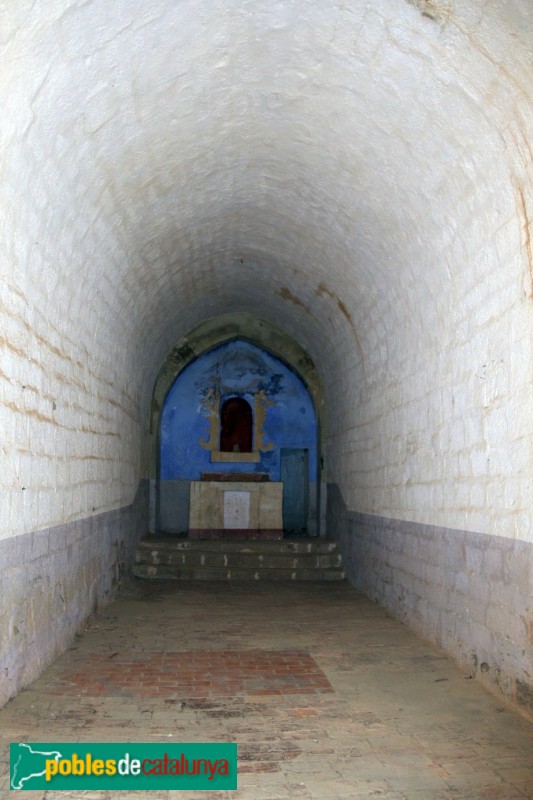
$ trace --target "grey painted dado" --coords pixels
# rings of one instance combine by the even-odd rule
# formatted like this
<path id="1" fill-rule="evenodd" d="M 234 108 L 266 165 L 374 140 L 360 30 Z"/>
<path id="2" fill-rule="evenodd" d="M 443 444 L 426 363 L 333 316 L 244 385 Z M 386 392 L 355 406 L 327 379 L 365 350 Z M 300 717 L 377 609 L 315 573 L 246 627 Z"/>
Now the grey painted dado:
<path id="1" fill-rule="evenodd" d="M 159 501 L 158 514 L 156 525 L 153 530 L 169 533 L 180 533 L 184 534 L 188 531 L 189 519 L 189 510 L 190 480 L 180 479 L 162 480 L 159 483 Z"/>
<path id="2" fill-rule="evenodd" d="M 385 518 L 356 512 L 346 508 L 339 488 L 332 484 L 328 488 L 328 532 L 339 542 L 348 578 L 353 585 L 388 609 L 391 613 L 453 656 L 459 663 L 491 688 L 497 687 L 512 701 L 533 716 L 533 545 L 524 541 Z"/>
<path id="3" fill-rule="evenodd" d="M 133 564 L 135 545 L 147 529 L 148 491 L 147 483 L 142 481 L 132 505 L 67 524 L 0 541 L 0 696 L 0 707 L 41 673 L 45 666 L 64 650 L 91 613 L 111 599 L 122 578 Z"/>

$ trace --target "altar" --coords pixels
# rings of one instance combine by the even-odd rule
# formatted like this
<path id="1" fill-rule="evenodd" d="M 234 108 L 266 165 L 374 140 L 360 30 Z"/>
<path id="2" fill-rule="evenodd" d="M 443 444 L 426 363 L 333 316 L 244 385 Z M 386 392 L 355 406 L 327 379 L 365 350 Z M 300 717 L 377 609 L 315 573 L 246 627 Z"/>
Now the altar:
<path id="1" fill-rule="evenodd" d="M 158 397 L 164 404 L 159 432 L 160 448 L 159 479 L 152 509 L 155 517 L 154 526 L 159 531 L 192 538 L 281 539 L 284 535 L 301 535 L 317 529 L 317 514 L 321 506 L 319 501 L 317 448 L 318 434 L 313 400 L 301 379 L 284 362 L 246 341 L 230 340 L 195 358 L 180 373 L 163 400 L 163 389 Z"/>
<path id="2" fill-rule="evenodd" d="M 283 501 L 283 483 L 270 481 L 266 473 L 203 473 L 201 481 L 190 481 L 189 538 L 230 538 L 281 539 L 283 535 L 282 509 Z"/>

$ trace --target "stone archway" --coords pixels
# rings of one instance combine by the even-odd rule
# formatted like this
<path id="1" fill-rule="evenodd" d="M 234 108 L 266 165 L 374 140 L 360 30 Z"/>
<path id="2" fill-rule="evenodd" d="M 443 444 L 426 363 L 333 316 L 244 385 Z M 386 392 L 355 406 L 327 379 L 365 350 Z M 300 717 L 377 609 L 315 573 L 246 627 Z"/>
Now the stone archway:
<path id="1" fill-rule="evenodd" d="M 176 379 L 186 367 L 203 354 L 217 346 L 237 339 L 247 341 L 285 362 L 304 384 L 313 403 L 316 418 L 317 442 L 316 477 L 313 482 L 312 501 L 316 521 L 313 533 L 325 535 L 326 491 L 326 467 L 324 458 L 326 429 L 325 399 L 320 379 L 312 361 L 300 345 L 269 322 L 255 318 L 245 313 L 224 316 L 203 324 L 179 341 L 169 354 L 160 371 L 154 387 L 151 409 L 150 428 L 151 459 L 150 464 L 150 531 L 155 532 L 160 530 L 160 425 L 165 398 Z"/>

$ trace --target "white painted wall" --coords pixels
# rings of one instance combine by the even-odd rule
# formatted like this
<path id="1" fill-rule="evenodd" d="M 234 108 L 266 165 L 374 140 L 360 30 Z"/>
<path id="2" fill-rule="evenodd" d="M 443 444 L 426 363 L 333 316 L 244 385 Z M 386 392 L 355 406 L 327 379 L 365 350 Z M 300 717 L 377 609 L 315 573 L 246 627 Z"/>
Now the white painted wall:
<path id="1" fill-rule="evenodd" d="M 254 0 L 108 0 L 27 2 L 7 3 L 1 8 L 0 135 L 0 431 L 0 538 L 42 528 L 130 504 L 142 476 L 150 394 L 159 368 L 172 344 L 207 317 L 244 309 L 275 323 L 309 350 L 327 386 L 331 434 L 327 468 L 350 508 L 380 515 L 533 540 L 532 512 L 533 416 L 532 405 L 533 258 L 530 225 L 532 210 L 532 7 L 529 0 L 388 0 L 380 3 L 286 2 L 259 3 Z"/>

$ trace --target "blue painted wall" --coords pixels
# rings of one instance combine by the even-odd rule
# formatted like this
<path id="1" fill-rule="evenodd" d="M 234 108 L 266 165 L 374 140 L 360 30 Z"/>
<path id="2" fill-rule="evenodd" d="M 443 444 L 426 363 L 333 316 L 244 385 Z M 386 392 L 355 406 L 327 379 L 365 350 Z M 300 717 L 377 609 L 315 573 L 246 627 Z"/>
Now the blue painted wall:
<path id="1" fill-rule="evenodd" d="M 178 376 L 166 398 L 161 420 L 161 480 L 182 479 L 199 480 L 202 472 L 267 472 L 271 480 L 280 481 L 280 449 L 284 447 L 305 448 L 309 449 L 309 463 L 310 481 L 316 477 L 316 420 L 312 401 L 303 383 L 283 362 L 255 346 L 243 341 L 234 341 L 218 347 L 200 356 Z M 209 437 L 209 424 L 203 403 L 210 390 L 219 388 L 221 405 L 228 397 L 241 396 L 254 408 L 254 396 L 263 389 L 273 405 L 267 408 L 264 426 L 264 442 L 274 444 L 273 450 L 261 454 L 260 463 L 215 463 L 210 461 L 210 451 L 202 448 L 199 442 Z"/>

